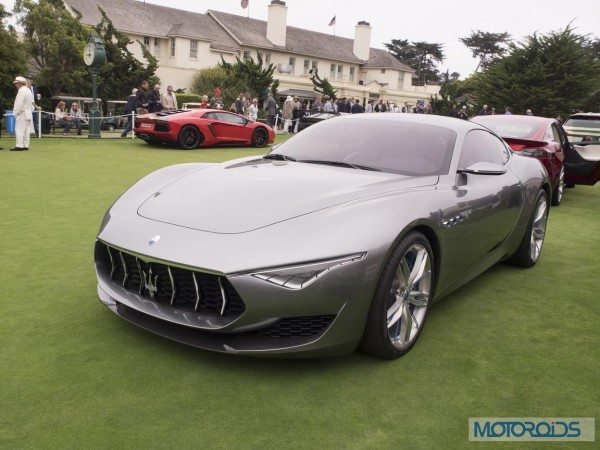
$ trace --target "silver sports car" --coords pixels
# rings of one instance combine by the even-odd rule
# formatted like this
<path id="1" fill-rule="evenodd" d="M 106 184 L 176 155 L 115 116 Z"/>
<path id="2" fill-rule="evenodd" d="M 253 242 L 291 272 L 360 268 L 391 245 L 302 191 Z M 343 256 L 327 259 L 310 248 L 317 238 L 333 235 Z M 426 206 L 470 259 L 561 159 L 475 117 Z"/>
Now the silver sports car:
<path id="1" fill-rule="evenodd" d="M 514 154 L 498 136 L 476 123 L 431 115 L 385 114 L 360 114 L 318 123 L 264 155 L 215 164 L 184 164 L 167 167 L 150 174 L 126 191 L 109 209 L 102 222 L 94 250 L 100 301 L 121 317 L 145 329 L 180 342 L 205 349 L 241 355 L 313 357 L 346 354 L 358 349 L 390 359 L 406 353 L 419 337 L 432 304 L 502 260 L 529 268 L 538 261 L 544 240 L 551 190 L 545 170 L 538 160 Z"/>

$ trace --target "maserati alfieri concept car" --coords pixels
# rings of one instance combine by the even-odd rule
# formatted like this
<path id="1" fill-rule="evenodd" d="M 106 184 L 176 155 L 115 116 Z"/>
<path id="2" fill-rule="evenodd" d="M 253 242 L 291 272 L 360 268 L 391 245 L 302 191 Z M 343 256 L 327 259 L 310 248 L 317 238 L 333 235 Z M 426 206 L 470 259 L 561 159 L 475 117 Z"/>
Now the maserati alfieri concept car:
<path id="1" fill-rule="evenodd" d="M 100 301 L 121 317 L 145 329 L 180 342 L 205 349 L 239 355 L 305 357 L 348 354 L 358 348 L 380 357 L 395 358 L 407 352 L 419 337 L 432 304 L 503 259 L 528 268 L 538 261 L 544 240 L 551 190 L 546 171 L 538 160 L 514 154 L 500 138 L 477 123 L 430 115 L 360 114 L 319 122 L 264 155 L 215 164 L 183 164 L 163 168 L 138 181 L 109 208 L 102 222 L 94 250 Z"/>

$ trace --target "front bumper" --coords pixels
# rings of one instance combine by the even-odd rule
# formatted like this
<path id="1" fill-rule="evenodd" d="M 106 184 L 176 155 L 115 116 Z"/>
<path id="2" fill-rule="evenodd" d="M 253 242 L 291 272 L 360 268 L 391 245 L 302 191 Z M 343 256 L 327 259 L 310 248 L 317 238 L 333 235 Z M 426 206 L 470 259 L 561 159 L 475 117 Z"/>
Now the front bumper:
<path id="1" fill-rule="evenodd" d="M 354 351 L 362 336 L 366 316 L 372 296 L 372 284 L 364 281 L 368 260 L 359 261 L 328 274 L 305 289 L 292 290 L 266 282 L 249 274 L 226 275 L 214 274 L 226 279 L 243 300 L 245 308 L 242 313 L 225 315 L 196 311 L 152 299 L 145 292 L 141 294 L 125 288 L 118 280 L 112 279 L 97 259 L 98 294 L 102 303 L 112 311 L 126 320 L 144 329 L 182 343 L 207 350 L 240 355 L 282 357 L 321 357 L 348 354 Z"/>

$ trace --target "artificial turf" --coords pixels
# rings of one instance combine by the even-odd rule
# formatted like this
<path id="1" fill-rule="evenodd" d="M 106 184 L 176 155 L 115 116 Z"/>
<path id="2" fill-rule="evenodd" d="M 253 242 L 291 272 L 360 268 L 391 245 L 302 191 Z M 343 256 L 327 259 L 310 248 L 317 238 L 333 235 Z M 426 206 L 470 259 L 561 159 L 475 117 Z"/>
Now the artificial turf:
<path id="1" fill-rule="evenodd" d="M 258 153 L 256 149 L 224 149 L 184 151 L 151 147 L 139 141 L 49 139 L 32 141 L 30 152 L 0 151 L 0 448 L 466 448 L 469 417 L 600 417 L 600 186 L 567 189 L 562 206 L 551 210 L 545 246 L 539 263 L 530 270 L 500 264 L 434 306 L 417 346 L 401 360 L 384 361 L 358 353 L 347 357 L 321 360 L 270 360 L 241 358 L 193 349 L 143 331 L 115 316 L 97 301 L 92 247 L 103 212 L 122 191 L 148 172 L 168 164 L 197 161 L 220 161 Z M 6 149 L 14 142 L 4 137 L 0 143 Z M 595 446 L 577 443 L 577 449 Z"/>

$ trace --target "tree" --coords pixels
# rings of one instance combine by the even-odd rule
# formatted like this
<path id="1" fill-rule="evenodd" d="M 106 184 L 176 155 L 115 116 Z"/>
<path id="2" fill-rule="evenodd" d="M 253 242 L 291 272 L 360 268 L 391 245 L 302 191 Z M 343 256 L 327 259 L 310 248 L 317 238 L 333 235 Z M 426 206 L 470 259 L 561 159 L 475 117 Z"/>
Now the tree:
<path id="1" fill-rule="evenodd" d="M 274 80 L 273 75 L 276 67 L 272 63 L 265 67 L 261 52 L 257 52 L 257 60 L 251 57 L 242 61 L 238 56 L 235 64 L 227 63 L 223 58 L 220 64 L 229 75 L 237 78 L 246 86 L 245 90 L 239 92 L 248 92 L 259 99 L 261 103 L 267 97 L 269 90 L 276 92 L 277 88 L 279 84 L 279 80 Z"/>
<path id="2" fill-rule="evenodd" d="M 395 39 L 385 45 L 389 52 L 402 62 L 414 69 L 415 69 L 419 85 L 424 85 L 431 82 L 441 82 L 441 76 L 437 68 L 437 64 L 443 62 L 445 58 L 443 48 L 443 44 L 437 43 L 430 43 L 422 41 L 416 42 L 410 42 L 404 39 Z"/>
<path id="3" fill-rule="evenodd" d="M 30 61 L 37 73 L 36 78 L 38 86 L 42 89 L 45 95 L 54 95 L 62 92 L 69 93 L 84 93 L 89 91 L 91 82 L 89 74 L 82 57 L 83 50 L 91 29 L 80 23 L 81 15 L 73 16 L 65 7 L 62 0 L 17 0 L 15 4 L 15 11 L 20 14 L 19 23 L 23 26 L 25 33 L 25 45 L 27 54 L 31 57 Z"/>
<path id="4" fill-rule="evenodd" d="M 159 81 L 154 75 L 158 65 L 156 58 L 137 40 L 142 49 L 145 62 L 140 61 L 128 50 L 128 45 L 133 43 L 128 36 L 115 29 L 112 22 L 103 9 L 98 4 L 98 9 L 101 15 L 101 20 L 94 28 L 96 32 L 102 39 L 105 45 L 106 55 L 106 62 L 101 71 L 100 76 L 102 81 L 99 85 L 99 97 L 105 99 L 127 98 L 133 88 L 140 84 L 141 80 L 149 80 L 152 86 Z"/>
<path id="5" fill-rule="evenodd" d="M 337 90 L 335 90 L 327 78 L 323 78 L 319 77 L 318 73 L 318 69 L 314 68 L 312 73 L 311 80 L 314 86 L 314 90 L 318 93 L 324 96 L 334 99 L 336 96 Z"/>
<path id="6" fill-rule="evenodd" d="M 542 35 L 534 34 L 519 44 L 509 44 L 508 55 L 493 62 L 488 69 L 474 77 L 475 94 L 479 102 L 498 107 L 511 106 L 515 112 L 523 112 L 529 108 L 537 115 L 554 117 L 559 114 L 564 117 L 576 110 L 581 109 L 600 86 L 600 63 L 590 57 L 585 45 L 587 41 L 585 36 L 575 34 L 568 25 L 564 30 Z"/>
<path id="7" fill-rule="evenodd" d="M 195 75 L 191 92 L 200 95 L 207 95 L 210 99 L 213 95 L 213 91 L 215 87 L 219 87 L 222 92 L 222 97 L 225 105 L 229 105 L 236 99 L 241 92 L 245 92 L 246 87 L 244 81 L 229 73 L 221 65 L 214 67 L 201 70 Z"/>
<path id="8" fill-rule="evenodd" d="M 9 106 L 8 99 L 14 98 L 16 91 L 13 84 L 14 77 L 19 75 L 24 76 L 27 70 L 26 57 L 23 45 L 18 41 L 16 33 L 12 26 L 4 27 L 4 19 L 10 17 L 10 13 L 6 11 L 4 5 L 0 4 L 0 62 L 0 96 L 4 101 L 5 107 Z"/>
<path id="9" fill-rule="evenodd" d="M 460 77 L 460 73 L 456 72 L 452 72 L 449 76 L 450 79 L 455 81 L 459 79 Z"/>
<path id="10" fill-rule="evenodd" d="M 485 70 L 493 60 L 504 55 L 507 50 L 506 46 L 510 41 L 510 34 L 506 32 L 500 33 L 485 32 L 480 30 L 472 31 L 470 36 L 458 39 L 471 50 L 474 58 L 479 58 L 479 62 L 475 72 L 477 72 L 480 68 Z"/>

